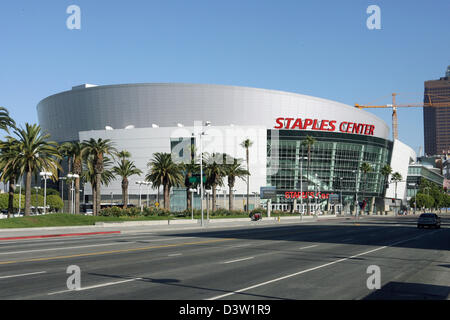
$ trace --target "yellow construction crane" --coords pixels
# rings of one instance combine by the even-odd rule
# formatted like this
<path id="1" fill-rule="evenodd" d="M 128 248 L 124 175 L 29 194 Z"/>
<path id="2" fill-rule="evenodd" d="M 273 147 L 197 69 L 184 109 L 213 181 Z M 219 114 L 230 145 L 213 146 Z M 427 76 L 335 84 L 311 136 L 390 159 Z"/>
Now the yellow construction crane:
<path id="1" fill-rule="evenodd" d="M 450 98 L 435 95 L 427 94 L 429 102 L 425 103 L 413 104 L 399 104 L 401 105 L 396 104 L 396 93 L 392 93 L 392 104 L 382 105 L 363 105 L 355 104 L 355 107 L 359 109 L 372 108 L 392 108 L 393 112 L 392 113 L 392 121 L 393 139 L 398 139 L 398 125 L 397 108 L 402 107 L 450 107 L 450 102 L 440 102 L 438 101 L 434 102 L 435 98 L 439 98 L 448 100 Z"/>

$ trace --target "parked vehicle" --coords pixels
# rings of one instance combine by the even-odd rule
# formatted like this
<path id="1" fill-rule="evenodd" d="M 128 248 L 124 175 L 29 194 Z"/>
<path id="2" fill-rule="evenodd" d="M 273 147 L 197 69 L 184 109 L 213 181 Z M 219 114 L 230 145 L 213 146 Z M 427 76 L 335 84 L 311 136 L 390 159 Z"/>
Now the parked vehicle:
<path id="1" fill-rule="evenodd" d="M 429 227 L 440 228 L 441 223 L 441 219 L 440 218 L 437 214 L 431 213 L 424 213 L 419 216 L 419 217 L 417 225 L 419 229 L 420 228 Z"/>

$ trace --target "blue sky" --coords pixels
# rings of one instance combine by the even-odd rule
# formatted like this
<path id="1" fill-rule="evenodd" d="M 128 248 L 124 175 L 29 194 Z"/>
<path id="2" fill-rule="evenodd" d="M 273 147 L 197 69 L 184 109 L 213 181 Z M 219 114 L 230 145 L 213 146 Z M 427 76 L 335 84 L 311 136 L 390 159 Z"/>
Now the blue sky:
<path id="1" fill-rule="evenodd" d="M 145 82 L 179 82 L 225 84 L 283 90 L 321 97 L 349 104 L 390 103 L 392 91 L 398 93 L 398 103 L 418 103 L 423 101 L 423 81 L 443 77 L 450 60 L 450 0 L 418 1 L 369 1 L 357 0 L 335 1 L 265 0 L 160 0 L 132 0 L 124 1 L 84 0 L 1 1 L 0 8 L 0 105 L 7 107 L 18 123 L 37 122 L 36 105 L 42 98 L 83 83 L 108 84 Z M 399 138 L 417 150 L 423 143 L 422 109 L 403 108 L 399 110 Z M 81 30 L 70 30 L 66 27 L 67 7 L 74 4 L 81 8 Z M 369 30 L 366 26 L 367 15 L 366 10 L 369 5 L 378 5 L 381 10 L 381 30 Z M 391 114 L 389 109 L 371 111 L 391 125 Z"/>

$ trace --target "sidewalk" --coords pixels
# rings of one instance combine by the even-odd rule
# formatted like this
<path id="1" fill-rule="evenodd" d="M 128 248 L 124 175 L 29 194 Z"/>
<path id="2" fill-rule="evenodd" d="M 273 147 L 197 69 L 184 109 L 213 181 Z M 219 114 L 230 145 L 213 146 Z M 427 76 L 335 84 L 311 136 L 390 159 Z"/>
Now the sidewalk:
<path id="1" fill-rule="evenodd" d="M 28 237 L 39 238 L 70 237 L 105 234 L 132 233 L 156 232 L 186 230 L 204 230 L 214 228 L 218 228 L 280 224 L 315 222 L 317 220 L 312 216 L 298 216 L 280 217 L 280 221 L 276 216 L 269 218 L 264 218 L 259 221 L 251 221 L 249 218 L 211 219 L 208 222 L 205 218 L 203 228 L 200 220 L 191 220 L 187 219 L 179 220 L 147 221 L 116 222 L 112 223 L 98 223 L 92 226 L 85 226 L 59 227 L 0 229 L 0 241 L 17 240 Z M 337 217 L 333 215 L 327 215 L 325 216 L 318 216 L 317 221 L 322 221 L 339 219 L 343 219 L 348 217 Z"/>

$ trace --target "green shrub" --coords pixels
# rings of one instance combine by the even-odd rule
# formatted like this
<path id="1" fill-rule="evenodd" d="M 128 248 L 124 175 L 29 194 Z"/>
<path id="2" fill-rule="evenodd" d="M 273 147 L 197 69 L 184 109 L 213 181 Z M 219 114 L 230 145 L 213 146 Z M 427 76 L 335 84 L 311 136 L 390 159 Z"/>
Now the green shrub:
<path id="1" fill-rule="evenodd" d="M 0 208 L 1 210 L 5 210 L 8 209 L 9 194 L 7 193 L 2 193 L 4 194 L 0 194 Z M 14 195 L 13 207 L 16 209 L 20 208 L 19 207 L 19 195 L 17 194 Z M 21 197 L 21 208 L 23 209 L 25 205 L 25 197 L 23 194 Z"/>
<path id="2" fill-rule="evenodd" d="M 61 210 L 64 206 L 63 200 L 57 195 L 48 195 L 46 199 L 46 205 L 50 207 L 50 211 L 57 211 Z"/>

